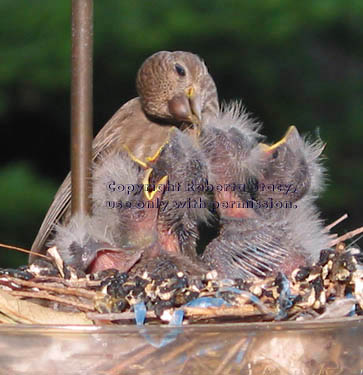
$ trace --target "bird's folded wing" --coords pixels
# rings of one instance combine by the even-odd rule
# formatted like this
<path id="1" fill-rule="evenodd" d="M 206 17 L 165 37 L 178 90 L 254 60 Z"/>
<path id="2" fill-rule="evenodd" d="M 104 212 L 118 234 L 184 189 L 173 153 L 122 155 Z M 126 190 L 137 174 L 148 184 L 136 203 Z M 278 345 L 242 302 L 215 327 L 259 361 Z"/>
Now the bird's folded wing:
<path id="1" fill-rule="evenodd" d="M 141 109 L 138 98 L 134 98 L 121 107 L 100 131 L 95 138 L 92 145 L 93 149 L 92 154 L 92 160 L 96 161 L 106 153 L 110 151 L 116 143 L 118 144 L 126 131 L 119 132 L 115 129 L 127 127 L 130 118 L 134 117 L 135 112 L 141 111 Z M 50 234 L 52 231 L 54 226 L 59 220 L 69 209 L 71 198 L 71 175 L 69 173 L 58 190 L 41 226 L 32 246 L 32 251 L 38 253 L 44 252 L 46 243 Z M 30 256 L 30 262 L 34 260 L 34 256 Z M 143 114 L 139 117 L 145 117 Z"/>
<path id="2" fill-rule="evenodd" d="M 256 231 L 250 232 L 246 232 L 233 229 L 231 230 L 226 230 L 218 237 L 209 244 L 202 258 L 209 264 L 211 268 L 215 268 L 221 277 L 248 279 L 254 277 L 265 277 L 275 271 L 288 255 L 288 249 L 284 246 L 276 235 L 268 227 L 259 231 L 256 227 Z"/>

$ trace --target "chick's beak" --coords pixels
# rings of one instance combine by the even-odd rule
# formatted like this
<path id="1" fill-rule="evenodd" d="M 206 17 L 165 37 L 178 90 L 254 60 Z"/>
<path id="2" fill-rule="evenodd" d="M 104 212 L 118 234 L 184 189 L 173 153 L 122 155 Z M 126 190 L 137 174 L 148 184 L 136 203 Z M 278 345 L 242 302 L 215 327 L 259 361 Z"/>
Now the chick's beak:
<path id="1" fill-rule="evenodd" d="M 176 95 L 168 102 L 169 111 L 174 118 L 181 122 L 186 122 L 195 125 L 199 126 L 201 122 L 201 106 L 202 108 L 200 95 L 198 94 L 193 86 L 186 89 L 184 93 Z"/>
<path id="2" fill-rule="evenodd" d="M 273 153 L 283 145 L 285 144 L 288 145 L 298 141 L 300 136 L 295 126 L 290 126 L 282 139 L 270 146 L 263 144 L 260 145 L 261 149 L 265 152 L 266 155 L 270 155 Z"/>

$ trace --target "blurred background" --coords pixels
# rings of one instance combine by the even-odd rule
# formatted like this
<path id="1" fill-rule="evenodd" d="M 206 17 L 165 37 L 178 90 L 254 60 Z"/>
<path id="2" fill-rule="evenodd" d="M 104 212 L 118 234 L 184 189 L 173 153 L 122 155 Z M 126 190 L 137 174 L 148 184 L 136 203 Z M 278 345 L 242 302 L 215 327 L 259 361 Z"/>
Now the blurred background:
<path id="1" fill-rule="evenodd" d="M 328 224 L 345 213 L 351 216 L 336 228 L 341 234 L 363 225 L 362 209 L 363 173 L 363 2 L 359 0 L 308 0 L 304 1 L 274 0 L 255 1 L 195 0 L 189 2 L 108 0 L 95 2 L 94 91 L 94 134 L 98 131 L 122 104 L 136 96 L 135 77 L 138 68 L 145 58 L 159 50 L 183 50 L 195 52 L 204 59 L 216 83 L 221 101 L 240 98 L 244 104 L 264 125 L 263 131 L 271 142 L 281 138 L 288 126 L 294 123 L 301 133 L 318 134 L 327 144 L 325 152 L 329 178 L 329 184 L 319 203 L 324 218 Z M 29 249 L 55 192 L 69 169 L 70 68 L 71 34 L 70 21 L 71 0 L 0 0 L 0 49 L 0 242 Z M 27 257 L 5 249 L 0 249 L 0 266 L 16 266 L 26 262 Z"/>

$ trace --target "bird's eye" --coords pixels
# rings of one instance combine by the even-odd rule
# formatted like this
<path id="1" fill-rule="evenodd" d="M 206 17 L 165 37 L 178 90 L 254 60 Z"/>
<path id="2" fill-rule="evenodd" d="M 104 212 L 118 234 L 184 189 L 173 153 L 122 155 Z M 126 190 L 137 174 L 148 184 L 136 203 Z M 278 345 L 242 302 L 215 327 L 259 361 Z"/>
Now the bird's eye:
<path id="1" fill-rule="evenodd" d="M 279 153 L 278 152 L 277 150 L 273 153 L 272 158 L 275 159 L 277 158 Z"/>
<path id="2" fill-rule="evenodd" d="M 175 69 L 179 76 L 184 77 L 186 74 L 185 70 L 181 65 L 177 63 L 176 65 L 175 63 Z"/>

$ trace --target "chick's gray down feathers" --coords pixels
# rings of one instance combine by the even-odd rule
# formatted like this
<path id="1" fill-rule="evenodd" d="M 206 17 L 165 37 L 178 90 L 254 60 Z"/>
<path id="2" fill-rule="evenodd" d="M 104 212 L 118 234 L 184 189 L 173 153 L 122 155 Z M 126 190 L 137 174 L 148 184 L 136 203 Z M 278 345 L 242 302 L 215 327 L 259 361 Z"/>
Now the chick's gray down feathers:
<path id="1" fill-rule="evenodd" d="M 93 175 L 93 191 L 92 195 L 93 211 L 92 217 L 77 215 L 72 216 L 68 223 L 56 225 L 55 238 L 49 243 L 56 246 L 65 263 L 84 271 L 95 261 L 100 252 L 107 250 L 110 258 L 116 258 L 113 267 L 122 270 L 128 270 L 129 265 L 125 259 L 132 259 L 137 262 L 143 251 L 153 245 L 157 240 L 157 234 L 155 226 L 157 215 L 157 209 L 152 207 L 146 210 L 147 205 L 143 182 L 144 176 L 149 172 L 131 159 L 126 151 L 121 151 L 101 159 Z M 108 263 L 112 262 L 108 258 Z"/>
<path id="2" fill-rule="evenodd" d="M 202 144 L 213 150 L 223 149 L 223 145 L 228 144 L 224 155 L 222 169 L 218 164 L 219 160 L 211 153 L 206 153 L 210 160 L 209 165 L 210 172 L 214 179 L 214 183 L 229 184 L 229 186 L 242 186 L 242 189 L 228 189 L 216 195 L 217 201 L 220 205 L 219 210 L 222 226 L 219 236 L 208 245 L 203 255 L 203 260 L 212 268 L 217 270 L 220 277 L 241 278 L 245 279 L 254 276 L 263 277 L 281 271 L 287 272 L 300 265 L 316 260 L 320 251 L 328 246 L 328 235 L 324 233 L 319 215 L 314 203 L 317 193 L 322 189 L 324 172 L 320 157 L 323 147 L 319 141 L 312 143 L 301 138 L 295 128 L 291 128 L 281 141 L 271 146 L 257 143 L 258 138 L 253 132 L 256 127 L 243 113 L 241 117 L 243 121 L 236 118 L 232 127 L 237 136 L 233 137 L 227 129 L 223 130 L 222 125 L 211 127 L 205 130 L 205 134 L 212 133 Z M 284 198 L 280 190 L 271 188 L 289 182 L 296 188 L 297 192 L 286 193 Z M 217 122 L 231 124 L 225 121 L 226 114 L 222 112 Z M 221 199 L 230 205 L 235 202 L 232 208 L 223 208 Z M 279 207 L 282 197 L 289 208 Z M 268 204 L 270 199 L 278 203 L 272 208 Z M 245 143 L 239 152 L 239 142 Z M 219 172 L 225 170 L 226 165 L 229 169 L 224 173 Z M 248 134 L 254 135 L 248 139 Z"/>
<path id="3" fill-rule="evenodd" d="M 168 183 L 167 188 L 163 195 L 163 208 L 159 210 L 158 225 L 158 229 L 160 240 L 165 248 L 172 252 L 180 252 L 195 260 L 197 257 L 196 248 L 196 244 L 199 237 L 198 224 L 204 223 L 208 224 L 212 219 L 209 209 L 209 198 L 206 192 L 206 186 L 208 179 L 207 167 L 205 158 L 198 145 L 195 138 L 191 137 L 177 129 L 170 130 L 170 138 L 161 150 L 159 155 L 154 161 L 150 161 L 149 164 L 153 169 L 152 175 L 152 180 L 155 184 L 164 175 L 168 175 Z M 177 249 L 172 250 L 176 245 Z"/>
<path id="4" fill-rule="evenodd" d="M 251 214 L 246 210 L 237 210 L 229 204 L 228 208 L 226 203 L 247 199 L 250 195 L 249 191 L 251 183 L 255 181 L 256 177 L 260 177 L 263 164 L 263 153 L 259 143 L 264 137 L 259 134 L 260 124 L 253 119 L 244 109 L 239 102 L 233 102 L 223 107 L 219 114 L 218 118 L 211 121 L 203 128 L 199 142 L 207 161 L 209 181 L 214 191 L 215 204 L 221 217 L 243 217 L 247 214 Z"/>
<path id="5" fill-rule="evenodd" d="M 211 120 L 203 127 L 200 139 L 201 148 L 206 156 L 209 169 L 209 178 L 211 183 L 229 183 L 246 180 L 246 176 L 256 175 L 260 168 L 260 159 L 259 150 L 253 148 L 264 138 L 259 132 L 261 124 L 252 118 L 245 110 L 240 102 L 236 101 L 228 104 L 224 104 L 218 116 Z"/>
<path id="6" fill-rule="evenodd" d="M 179 245 L 176 249 L 168 247 L 169 240 L 164 238 L 165 234 L 160 229 L 160 223 L 168 222 L 164 218 L 160 218 L 162 210 L 160 206 L 168 176 L 163 176 L 155 184 L 155 189 L 150 193 L 147 183 L 151 178 L 151 168 L 147 169 L 131 159 L 127 153 L 120 152 L 104 159 L 96 169 L 93 177 L 94 189 L 92 198 L 94 215 L 90 218 L 79 215 L 73 216 L 67 224 L 57 226 L 55 236 L 52 242 L 57 248 L 65 263 L 83 271 L 95 272 L 110 268 L 115 268 L 121 271 L 142 274 L 145 270 L 156 275 L 171 275 L 183 270 L 185 274 L 195 275 L 200 274 L 206 269 L 198 259 L 191 259 L 190 254 L 184 255 L 180 252 Z M 192 218 L 183 218 L 188 211 L 175 209 L 175 214 L 181 225 L 194 224 L 193 220 L 202 219 L 204 215 L 196 213 Z M 176 130 L 176 133 L 183 137 L 184 134 Z M 172 232 L 167 235 L 172 237 Z"/>
<path id="7" fill-rule="evenodd" d="M 144 161 L 149 157 L 154 155 L 168 137 L 170 127 L 177 126 L 184 130 L 193 132 L 194 126 L 201 126 L 218 113 L 219 108 L 217 92 L 214 82 L 202 60 L 193 53 L 178 51 L 174 52 L 162 51 L 149 57 L 142 65 L 137 75 L 137 88 L 139 97 L 132 99 L 121 107 L 95 137 L 92 147 L 93 151 L 92 156 L 93 162 L 97 165 L 99 159 L 105 155 L 122 150 L 126 147 L 137 158 Z M 47 242 L 52 236 L 54 225 L 59 222 L 68 221 L 70 216 L 71 189 L 70 187 L 71 181 L 69 173 L 57 192 L 32 246 L 32 251 L 41 253 L 45 251 Z M 30 256 L 30 263 L 34 260 L 35 256 Z"/>

